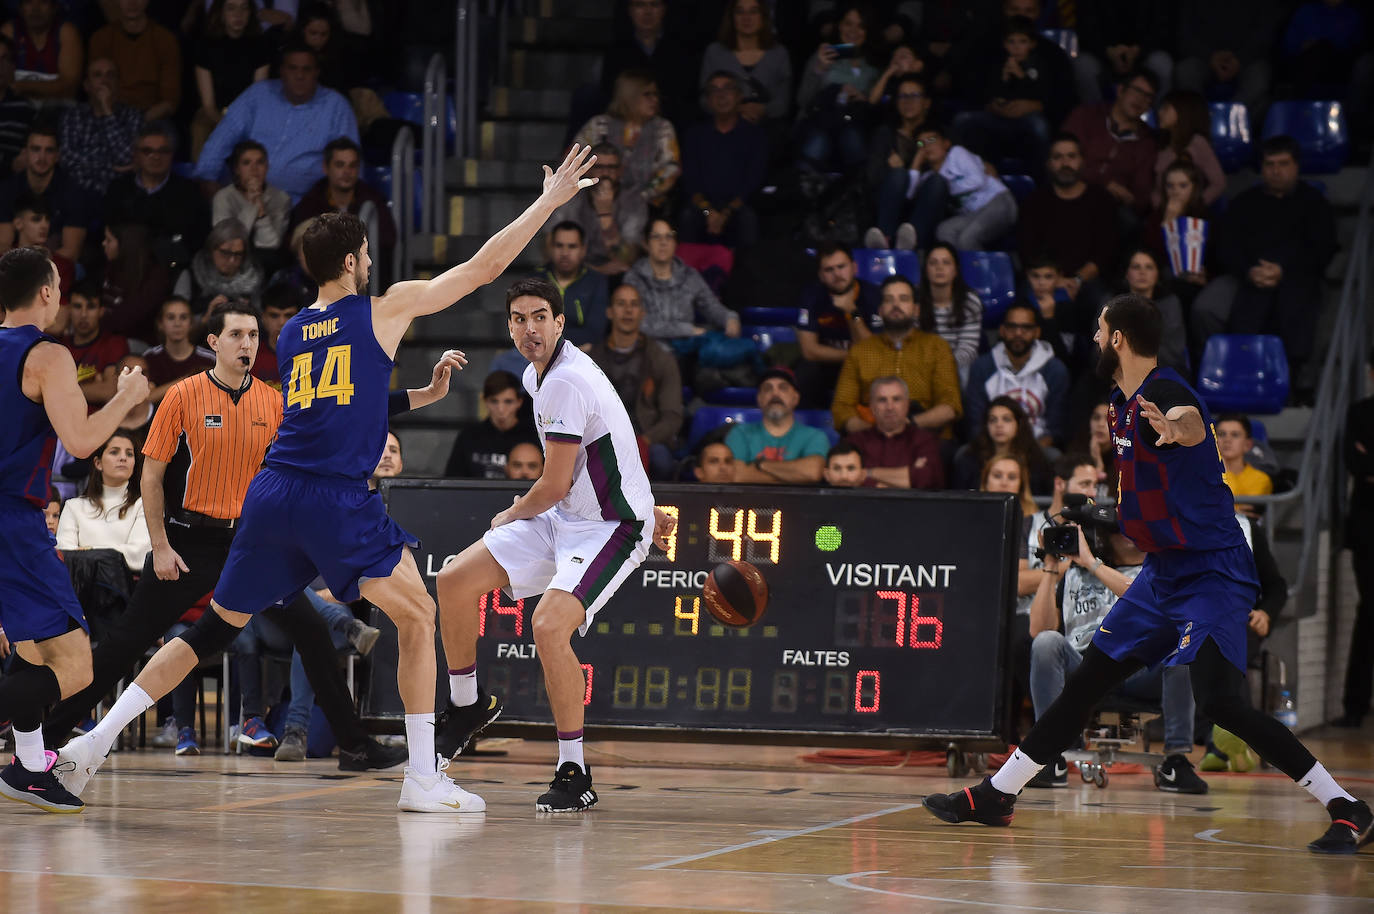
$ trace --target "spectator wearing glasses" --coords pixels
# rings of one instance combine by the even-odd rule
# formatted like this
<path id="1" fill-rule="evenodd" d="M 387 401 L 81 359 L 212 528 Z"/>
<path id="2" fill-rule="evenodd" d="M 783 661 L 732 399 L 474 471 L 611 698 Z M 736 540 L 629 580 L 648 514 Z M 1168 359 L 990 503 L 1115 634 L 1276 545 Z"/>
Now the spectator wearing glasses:
<path id="1" fill-rule="evenodd" d="M 1134 224 L 1139 226 L 1139 218 L 1150 209 L 1158 148 L 1151 131 L 1141 118 L 1153 106 L 1159 86 L 1158 78 L 1151 70 L 1139 69 L 1124 74 L 1118 84 L 1118 92 L 1114 101 L 1080 105 L 1066 119 L 1063 129 L 1079 138 L 1084 159 L 1082 175 L 1085 181 L 1102 187 L 1123 207 L 1135 215 Z"/>
<path id="2" fill-rule="evenodd" d="M 953 145 L 940 127 L 926 125 L 918 133 L 917 152 L 911 164 L 907 193 L 915 200 L 920 198 L 922 184 L 937 178 L 943 179 L 947 193 L 941 195 L 954 202 L 954 213 L 946 219 L 943 211 L 930 211 L 915 225 L 919 246 L 930 249 L 932 235 L 960 250 L 983 250 L 1006 234 L 1016 224 L 1017 206 L 1014 196 L 998 178 L 989 174 L 983 160 L 961 146 Z M 937 226 L 928 222 L 932 217 L 939 220 Z"/>
<path id="3" fill-rule="evenodd" d="M 261 268 L 250 256 L 248 233 L 236 219 L 228 218 L 216 224 L 207 237 L 204 249 L 195 255 L 190 265 L 177 280 L 173 293 L 190 301 L 193 312 L 200 316 L 211 313 L 220 305 L 231 301 L 257 304 L 265 278 Z"/>
<path id="4" fill-rule="evenodd" d="M 176 147 L 176 130 L 169 122 L 146 122 L 138 131 L 134 146 L 135 166 L 133 173 L 120 176 L 111 181 L 105 200 L 105 225 L 135 223 L 146 226 L 155 255 L 169 270 L 186 263 L 203 242 L 210 225 L 210 211 L 205 199 L 193 182 L 171 172 Z"/>
<path id="5" fill-rule="evenodd" d="M 637 262 L 626 275 L 624 282 L 639 291 L 646 311 L 642 329 L 647 336 L 662 340 L 691 337 L 706 332 L 706 327 L 696 321 L 702 320 L 722 329 L 727 336 L 738 337 L 742 331 L 739 316 L 722 304 L 699 273 L 676 257 L 677 233 L 667 219 L 655 219 L 650 225 L 648 240 L 648 255 Z"/>
<path id="6" fill-rule="evenodd" d="M 64 163 L 82 189 L 93 194 L 104 195 L 114 177 L 132 171 L 135 140 L 144 115 L 134 107 L 117 100 L 120 82 L 117 64 L 111 58 L 100 57 L 90 60 L 84 83 L 87 100 L 64 110 L 60 123 L 60 137 Z"/>
<path id="7" fill-rule="evenodd" d="M 868 185 L 876 207 L 876 225 L 865 232 L 865 247 L 914 249 L 922 226 L 926 229 L 926 238 L 931 236 L 948 203 L 948 186 L 937 171 L 910 193 L 911 173 L 920 148 L 918 134 L 926 124 L 931 102 L 925 78 L 916 74 L 907 74 L 897 78 L 892 86 L 891 117 L 876 128 L 872 139 L 867 170 Z"/>
<path id="8" fill-rule="evenodd" d="M 652 206 L 661 204 L 676 183 L 682 171 L 677 135 L 672 123 L 660 114 L 660 94 L 656 78 L 649 71 L 629 70 L 616 77 L 614 95 L 606 112 L 593 117 L 579 130 L 574 142 L 588 147 L 606 141 L 621 151 L 620 193 L 639 197 Z"/>
<path id="9" fill-rule="evenodd" d="M 1039 339 L 1040 330 L 1035 311 L 1028 305 L 1013 305 L 1005 314 L 999 329 L 1000 342 L 974 362 L 964 394 L 965 414 L 970 429 L 979 430 L 990 401 L 999 396 L 1009 396 L 1021 405 L 1031 425 L 1033 435 L 1043 449 L 1062 444 L 1065 437 L 1065 418 L 1070 382 L 1068 370 L 1054 355 L 1050 344 Z"/>
<path id="10" fill-rule="evenodd" d="M 577 224 L 585 234 L 586 264 L 601 274 L 618 276 L 624 274 L 643 252 L 650 207 L 641 195 L 622 193 L 620 178 L 622 157 L 619 148 L 608 142 L 601 142 L 591 148 L 596 161 L 588 175 L 598 179 L 598 183 L 555 211 L 549 222 L 555 226 L 569 221 Z"/>

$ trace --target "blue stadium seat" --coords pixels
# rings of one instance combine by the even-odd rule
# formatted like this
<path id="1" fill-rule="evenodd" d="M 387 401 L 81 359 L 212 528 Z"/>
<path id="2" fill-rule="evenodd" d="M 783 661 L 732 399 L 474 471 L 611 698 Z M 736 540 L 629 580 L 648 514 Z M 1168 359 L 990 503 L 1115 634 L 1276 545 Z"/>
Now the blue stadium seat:
<path id="1" fill-rule="evenodd" d="M 1252 440 L 1258 443 L 1264 443 L 1268 441 L 1267 428 L 1261 420 L 1251 417 L 1250 419 Z"/>
<path id="2" fill-rule="evenodd" d="M 363 163 L 360 176 L 363 181 L 383 194 L 388 200 L 393 202 L 392 213 L 393 219 L 399 223 L 399 215 L 395 210 L 393 196 L 393 174 L 390 166 L 370 165 Z M 415 185 L 413 195 L 414 227 L 417 232 L 420 227 L 423 186 L 423 174 L 421 169 L 417 167 L 414 172 Z"/>
<path id="3" fill-rule="evenodd" d="M 1226 172 L 1231 173 L 1254 163 L 1254 152 L 1247 108 L 1242 102 L 1213 102 L 1209 104 L 1210 114 L 1210 141 L 1221 165 Z"/>
<path id="4" fill-rule="evenodd" d="M 1069 57 L 1074 58 L 1078 57 L 1079 43 L 1077 34 L 1075 29 L 1045 29 L 1040 32 L 1044 37 L 1061 48 Z"/>
<path id="5" fill-rule="evenodd" d="M 742 329 L 743 335 L 752 337 L 755 341 L 760 352 L 764 352 L 774 345 L 782 343 L 795 343 L 797 338 L 795 325 L 750 326 L 746 324 Z"/>
<path id="6" fill-rule="evenodd" d="M 915 251 L 858 248 L 852 252 L 856 265 L 856 274 L 859 279 L 878 285 L 889 277 L 900 273 L 914 283 L 919 282 L 920 272 L 920 261 Z"/>
<path id="7" fill-rule="evenodd" d="M 701 395 L 704 401 L 709 404 L 723 406 L 754 406 L 757 402 L 757 387 L 741 387 L 727 386 L 704 392 Z"/>
<path id="8" fill-rule="evenodd" d="M 1286 354 L 1281 340 L 1277 336 L 1219 334 L 1208 338 L 1198 371 L 1198 389 L 1212 412 L 1225 411 L 1272 414 L 1282 411 L 1288 399 L 1290 384 Z"/>
<path id="9" fill-rule="evenodd" d="M 999 325 L 1003 315 L 1015 298 L 1016 281 L 1011 259 L 1007 253 L 998 251 L 959 251 L 960 270 L 965 282 L 982 300 L 984 307 L 984 327 L 994 327 Z"/>
<path id="10" fill-rule="evenodd" d="M 830 410 L 820 409 L 812 409 L 808 410 L 796 410 L 795 415 L 796 421 L 824 432 L 832 446 L 839 441 L 839 435 L 834 426 L 833 415 Z"/>
<path id="11" fill-rule="evenodd" d="M 777 326 L 784 325 L 795 325 L 798 319 L 799 308 L 746 307 L 741 310 L 741 319 L 744 324 Z"/>
<path id="12" fill-rule="evenodd" d="M 1347 162 L 1350 150 L 1349 131 L 1342 104 L 1338 101 L 1309 101 L 1285 100 L 1272 103 L 1265 120 L 1263 136 L 1267 138 L 1275 135 L 1286 134 L 1297 140 L 1303 153 L 1300 166 L 1304 173 L 1333 173 L 1339 171 Z"/>
<path id="13" fill-rule="evenodd" d="M 998 177 L 1002 182 L 1012 193 L 1018 203 L 1022 202 L 1029 196 L 1036 186 L 1034 178 L 1028 175 L 1020 174 L 1003 174 Z"/>
<path id="14" fill-rule="evenodd" d="M 414 92 L 391 91 L 383 94 L 382 101 L 390 117 L 412 123 L 422 127 L 424 123 L 424 101 L 422 93 Z M 445 146 L 451 152 L 456 138 L 457 119 L 455 102 L 452 95 L 446 95 L 445 104 Z M 419 151 L 419 136 L 416 140 L 417 155 Z"/>
<path id="15" fill-rule="evenodd" d="M 701 439 L 725 423 L 761 421 L 761 410 L 755 407 L 749 408 L 726 406 L 702 406 L 693 415 L 689 431 L 687 445 L 689 450 L 694 450 Z"/>

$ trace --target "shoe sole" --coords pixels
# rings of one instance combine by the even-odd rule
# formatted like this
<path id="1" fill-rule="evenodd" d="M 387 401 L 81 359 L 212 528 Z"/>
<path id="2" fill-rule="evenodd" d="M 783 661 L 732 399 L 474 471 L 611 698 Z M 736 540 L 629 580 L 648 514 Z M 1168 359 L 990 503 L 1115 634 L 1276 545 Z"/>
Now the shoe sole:
<path id="1" fill-rule="evenodd" d="M 485 804 L 480 808 L 454 808 L 445 804 L 429 804 L 423 805 L 407 804 L 403 802 L 398 802 L 397 807 L 399 811 L 405 812 L 443 814 L 482 814 L 486 812 Z"/>
<path id="2" fill-rule="evenodd" d="M 64 806 L 42 801 L 37 795 L 26 792 L 21 793 L 15 790 L 7 784 L 0 782 L 0 794 L 9 800 L 36 808 L 48 813 L 67 815 L 83 813 L 85 807 L 84 804 L 76 807 Z"/>
<path id="3" fill-rule="evenodd" d="M 1185 789 L 1177 787 L 1157 784 L 1157 789 L 1162 792 L 1166 792 L 1174 794 L 1191 795 L 1203 795 L 1209 793 L 1208 789 Z"/>
<path id="4" fill-rule="evenodd" d="M 1358 853 L 1360 848 L 1374 841 L 1374 821 L 1362 833 L 1358 835 L 1351 844 L 1333 848 L 1324 848 L 1316 846 L 1316 842 L 1309 843 L 1307 847 L 1310 852 L 1325 855 L 1354 855 Z"/>
<path id="5" fill-rule="evenodd" d="M 449 758 L 450 761 L 454 761 L 465 751 L 472 745 L 480 734 L 500 717 L 504 709 L 503 706 L 497 708 L 496 712 L 484 723 L 475 729 L 471 733 L 464 742 Z"/>
<path id="6" fill-rule="evenodd" d="M 293 754 L 286 755 L 274 755 L 273 760 L 279 762 L 303 762 L 306 758 L 304 754 L 300 755 Z"/>
<path id="7" fill-rule="evenodd" d="M 198 746 L 185 749 L 177 749 L 174 754 L 179 757 L 186 757 L 197 756 L 201 753 Z"/>
<path id="8" fill-rule="evenodd" d="M 278 744 L 275 740 L 265 741 L 258 741 L 240 736 L 237 741 L 238 745 L 247 748 L 270 749 L 275 749 Z"/>
<path id="9" fill-rule="evenodd" d="M 922 807 L 926 809 L 940 820 L 950 824 L 962 824 L 966 822 L 971 822 L 989 827 L 1009 827 L 1012 823 L 1013 816 L 1008 816 L 1004 819 L 993 822 L 989 822 L 977 819 L 960 819 L 957 812 L 953 810 L 941 810 L 926 804 L 926 798 L 922 798 Z"/>
<path id="10" fill-rule="evenodd" d="M 592 803 L 577 807 L 560 807 L 556 808 L 550 805 L 536 802 L 536 811 L 546 813 L 572 813 L 581 812 L 589 810 L 597 804 L 594 800 Z"/>

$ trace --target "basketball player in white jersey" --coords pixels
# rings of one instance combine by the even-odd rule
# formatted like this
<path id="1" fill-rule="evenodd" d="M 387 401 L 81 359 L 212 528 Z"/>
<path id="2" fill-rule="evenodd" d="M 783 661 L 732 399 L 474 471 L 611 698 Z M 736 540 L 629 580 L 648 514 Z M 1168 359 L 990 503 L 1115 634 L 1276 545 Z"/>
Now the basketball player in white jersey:
<path id="1" fill-rule="evenodd" d="M 438 576 L 441 633 L 450 668 L 450 705 L 436 724 L 439 753 L 460 753 L 476 732 L 500 715 L 499 699 L 478 693 L 476 670 L 479 598 L 500 587 L 517 600 L 542 594 L 532 617 L 532 629 L 559 738 L 559 766 L 549 789 L 535 805 L 542 812 L 574 812 L 589 808 L 598 801 L 582 750 L 584 674 L 570 641 L 574 630 L 585 635 L 595 614 L 648 554 L 651 538 L 663 547 L 676 522 L 656 510 L 632 423 L 615 389 L 591 357 L 563 339 L 563 303 L 557 287 L 542 278 L 513 283 L 507 294 L 508 328 L 519 351 L 530 361 L 522 382 L 532 397 L 537 428 L 545 453 L 545 470 L 531 489 L 493 519 L 490 530 L 455 559 Z"/>

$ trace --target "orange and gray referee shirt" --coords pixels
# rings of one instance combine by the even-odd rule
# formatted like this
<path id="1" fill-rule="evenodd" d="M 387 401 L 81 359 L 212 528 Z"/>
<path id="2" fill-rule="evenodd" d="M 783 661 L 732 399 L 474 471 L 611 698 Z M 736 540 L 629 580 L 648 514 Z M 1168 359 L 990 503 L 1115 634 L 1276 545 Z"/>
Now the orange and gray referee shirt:
<path id="1" fill-rule="evenodd" d="M 248 387 L 236 391 L 219 384 L 207 370 L 178 381 L 167 392 L 154 417 L 143 450 L 145 456 L 169 464 L 164 477 L 165 506 L 168 513 L 179 509 L 222 519 L 238 519 L 250 481 L 258 471 L 281 422 L 283 410 L 281 393 L 249 375 Z"/>

